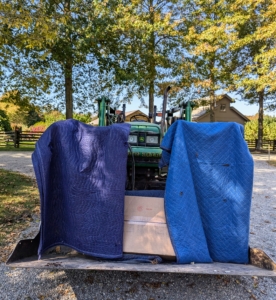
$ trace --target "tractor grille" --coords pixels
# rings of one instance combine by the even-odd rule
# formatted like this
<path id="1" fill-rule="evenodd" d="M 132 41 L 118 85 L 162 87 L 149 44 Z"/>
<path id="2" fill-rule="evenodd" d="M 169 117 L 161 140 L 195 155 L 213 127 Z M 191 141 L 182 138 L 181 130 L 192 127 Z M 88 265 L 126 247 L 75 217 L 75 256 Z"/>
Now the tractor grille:
<path id="1" fill-rule="evenodd" d="M 144 162 L 147 163 L 153 163 L 158 164 L 159 162 L 159 158 L 147 157 L 140 157 L 134 156 L 134 158 L 135 162 L 140 163 Z M 132 161 L 132 157 L 129 157 L 128 160 L 131 161 Z"/>

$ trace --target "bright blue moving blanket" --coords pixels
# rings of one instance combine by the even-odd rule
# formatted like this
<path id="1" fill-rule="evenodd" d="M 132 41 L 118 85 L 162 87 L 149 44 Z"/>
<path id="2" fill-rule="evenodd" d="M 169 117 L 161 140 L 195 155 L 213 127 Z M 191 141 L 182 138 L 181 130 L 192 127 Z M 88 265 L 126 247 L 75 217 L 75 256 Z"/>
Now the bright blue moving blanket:
<path id="1" fill-rule="evenodd" d="M 74 120 L 58 121 L 50 126 L 44 133 L 37 143 L 32 158 L 41 198 L 41 238 L 38 253 L 39 257 L 47 249 L 56 245 L 66 245 L 82 253 L 103 258 L 122 258 L 122 252 L 124 213 L 124 199 L 126 176 L 126 167 L 128 147 L 127 141 L 130 129 L 130 124 L 118 124 L 106 127 L 93 127 Z"/>
<path id="2" fill-rule="evenodd" d="M 169 232 L 176 254 L 178 263 L 203 262 L 209 262 L 213 261 L 222 262 L 248 263 L 249 233 L 250 210 L 253 184 L 253 161 L 243 137 L 243 127 L 235 123 L 196 123 L 181 121 L 177 121 L 170 127 L 163 140 L 161 147 L 163 151 L 161 165 L 169 165 L 168 175 L 165 194 L 165 209 Z"/>

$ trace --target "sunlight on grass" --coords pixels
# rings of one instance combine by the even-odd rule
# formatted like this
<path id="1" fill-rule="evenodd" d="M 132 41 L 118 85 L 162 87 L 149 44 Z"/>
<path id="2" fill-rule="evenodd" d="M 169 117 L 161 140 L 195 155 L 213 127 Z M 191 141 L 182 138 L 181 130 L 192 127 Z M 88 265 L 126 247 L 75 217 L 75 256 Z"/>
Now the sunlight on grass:
<path id="1" fill-rule="evenodd" d="M 34 179 L 18 173 L 0 169 L 0 246 L 2 253 L 0 251 L 0 256 L 3 258 L 5 246 L 14 242 L 22 229 L 26 228 L 28 224 L 32 219 L 32 215 L 35 213 L 39 213 L 39 192 Z"/>
<path id="2" fill-rule="evenodd" d="M 31 144 L 20 144 L 20 147 L 19 148 L 15 148 L 13 144 L 11 143 L 7 144 L 0 144 L 0 151 L 34 151 L 35 147 L 35 143 Z"/>

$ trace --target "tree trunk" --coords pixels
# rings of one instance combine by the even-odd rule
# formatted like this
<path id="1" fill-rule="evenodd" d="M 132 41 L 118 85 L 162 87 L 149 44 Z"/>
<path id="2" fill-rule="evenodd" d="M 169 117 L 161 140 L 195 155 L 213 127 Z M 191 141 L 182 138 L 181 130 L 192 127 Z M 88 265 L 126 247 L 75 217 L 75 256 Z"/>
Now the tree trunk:
<path id="1" fill-rule="evenodd" d="M 149 113 L 152 113 L 153 115 L 154 107 L 154 81 L 151 80 L 149 86 Z"/>
<path id="2" fill-rule="evenodd" d="M 155 44 L 154 25 L 154 11 L 153 2 L 154 1 L 150 0 L 150 23 L 152 26 L 152 32 L 150 38 L 149 45 L 150 49 L 150 55 L 151 57 L 149 63 L 149 113 L 153 114 L 154 108 L 154 88 L 156 72 L 155 67 Z"/>
<path id="3" fill-rule="evenodd" d="M 210 94 L 210 122 L 215 122 L 215 114 L 214 110 L 215 106 L 215 96 L 214 91 L 211 91 Z"/>
<path id="4" fill-rule="evenodd" d="M 72 48 L 70 48 L 69 53 L 68 51 L 65 60 L 64 70 L 65 78 L 65 92 L 66 112 L 66 119 L 69 119 L 73 118 L 73 99 L 72 95 L 73 91 L 73 81 L 72 77 L 73 71 L 73 63 Z M 67 16 L 69 20 L 69 25 L 71 25 L 71 0 L 65 0 L 65 13 Z M 68 36 L 71 45 L 71 29 Z"/>
<path id="5" fill-rule="evenodd" d="M 210 122 L 215 122 L 215 110 L 214 112 L 215 106 L 215 102 L 216 98 L 215 94 L 215 90 L 214 85 L 215 87 L 215 76 L 213 72 L 215 64 L 215 54 L 213 54 L 211 59 L 210 60 L 209 64 L 210 78 L 210 114 Z"/>
<path id="6" fill-rule="evenodd" d="M 73 69 L 73 64 L 69 61 L 67 61 L 65 65 L 65 91 L 66 109 L 66 119 L 70 119 L 73 118 L 73 99 L 72 95 L 73 87 L 72 73 Z"/>
<path id="7" fill-rule="evenodd" d="M 261 150 L 263 146 L 263 118 L 264 112 L 263 108 L 264 100 L 264 90 L 258 92 L 259 101 L 259 110 L 258 115 L 259 113 L 258 124 L 258 135 L 257 150 Z"/>

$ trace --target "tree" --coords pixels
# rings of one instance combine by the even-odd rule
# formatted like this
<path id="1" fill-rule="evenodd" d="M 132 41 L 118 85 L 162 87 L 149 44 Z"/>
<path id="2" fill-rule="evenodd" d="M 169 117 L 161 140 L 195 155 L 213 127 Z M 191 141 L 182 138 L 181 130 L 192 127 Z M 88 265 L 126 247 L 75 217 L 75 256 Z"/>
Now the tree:
<path id="1" fill-rule="evenodd" d="M 148 0 L 133 1 L 123 0 L 118 1 L 110 0 L 103 1 L 83 0 L 59 0 L 53 1 L 39 0 L 35 1 L 29 0 L 2 0 L 6 6 L 1 17 L 2 23 L 11 29 L 11 45 L 5 45 L 15 50 L 9 52 L 10 56 L 8 63 L 8 76 L 2 81 L 9 90 L 20 90 L 21 95 L 31 96 L 33 100 L 41 100 L 41 106 L 54 99 L 61 99 L 65 93 L 67 118 L 72 117 L 73 105 L 80 107 L 89 100 L 94 99 L 105 91 L 105 94 L 124 95 L 125 100 L 134 94 L 138 94 L 142 101 L 145 94 L 149 93 L 149 111 L 153 112 L 154 96 L 156 92 L 156 84 L 169 76 L 174 49 L 179 44 L 178 27 L 184 24 L 178 9 L 182 1 Z M 59 102 L 55 105 L 60 107 L 63 103 Z M 11 27 L 11 19 L 16 20 Z"/>
<path id="2" fill-rule="evenodd" d="M 32 126 L 33 125 L 38 122 L 42 121 L 43 119 L 41 115 L 42 114 L 39 114 L 34 108 L 33 110 L 29 110 L 25 118 L 25 122 L 28 127 Z"/>
<path id="3" fill-rule="evenodd" d="M 194 95 L 197 98 L 204 98 L 209 100 L 210 104 L 210 121 L 214 123 L 215 119 L 214 107 L 217 99 L 217 92 L 222 89 L 226 89 L 229 86 L 231 78 L 230 74 L 233 67 L 230 62 L 233 61 L 233 55 L 229 50 L 232 40 L 232 34 L 227 29 L 227 25 L 220 21 L 225 17 L 226 11 L 217 0 L 208 1 L 196 0 L 185 0 L 183 15 L 185 18 L 186 29 L 184 26 L 183 39 L 182 41 L 183 45 L 182 58 L 176 68 L 175 73 L 178 77 L 179 85 L 184 87 L 184 90 L 189 90 L 188 94 Z"/>
<path id="4" fill-rule="evenodd" d="M 275 140 L 276 138 L 276 118 L 274 117 L 269 116 L 265 115 L 264 117 L 263 128 L 263 138 L 267 140 Z M 250 140 L 254 140 L 258 138 L 258 118 L 257 120 L 256 118 L 245 124 L 245 139 Z"/>
<path id="5" fill-rule="evenodd" d="M 28 126 L 28 127 L 41 120 L 42 121 L 40 108 L 31 103 L 29 98 L 25 97 L 21 97 L 20 93 L 17 91 L 11 91 L 6 93 L 0 97 L 0 105 L 6 112 L 8 116 L 11 123 L 15 124 L 19 124 Z"/>
<path id="6" fill-rule="evenodd" d="M 152 113 L 154 105 L 154 97 L 158 92 L 157 86 L 160 82 L 164 82 L 171 77 L 172 65 L 174 57 L 175 49 L 180 46 L 180 41 L 178 28 L 184 23 L 178 9 L 181 5 L 181 1 L 149 0 L 139 0 L 137 1 L 126 1 L 125 5 L 118 10 L 118 14 L 122 17 L 113 29 L 118 35 L 122 44 L 119 53 L 114 53 L 114 60 L 120 63 L 117 66 L 114 61 L 116 82 L 121 83 L 125 83 L 128 88 L 130 98 L 134 94 L 138 95 L 144 105 L 147 105 L 143 98 L 147 94 L 148 99 L 149 112 Z"/>
<path id="7" fill-rule="evenodd" d="M 50 98 L 61 99 L 65 94 L 66 112 L 66 118 L 73 118 L 73 96 L 76 107 L 80 106 L 88 99 L 94 98 L 104 84 L 99 82 L 104 76 L 106 81 L 112 79 L 109 61 L 109 50 L 112 46 L 114 53 L 119 39 L 112 38 L 116 34 L 109 29 L 116 18 L 112 13 L 119 1 L 109 1 L 101 2 L 89 0 L 64 0 L 50 1 L 42 0 L 34 1 L 30 0 L 8 1 L 4 0 L 2 4 L 3 10 L 1 17 L 1 25 L 11 27 L 13 44 L 10 46 L 16 50 L 10 52 L 9 62 L 6 68 L 8 69 L 5 84 L 10 90 L 19 89 L 22 95 L 27 95 L 35 99 L 40 99 L 43 106 Z M 17 20 L 11 25 L 10 19 Z M 106 39 L 105 33 L 110 36 Z M 6 44 L 6 49 L 10 45 Z M 105 13 L 108 9 L 109 14 Z"/>
<path id="8" fill-rule="evenodd" d="M 236 52 L 238 57 L 233 77 L 235 85 L 235 89 L 241 94 L 243 98 L 251 103 L 258 103 L 259 107 L 258 134 L 258 140 L 257 149 L 262 149 L 263 131 L 264 109 L 269 108 L 273 109 L 275 106 L 276 87 L 274 83 L 276 79 L 275 73 L 276 59 L 272 54 L 276 51 L 275 44 L 276 40 L 273 28 L 276 12 L 274 0 L 266 0 L 256 1 L 248 0 L 243 2 L 242 6 L 235 2 L 230 2 L 226 4 L 227 9 L 232 13 L 223 20 L 233 29 L 231 29 L 235 34 L 234 42 L 232 45 L 232 52 Z"/>
<path id="9" fill-rule="evenodd" d="M 178 1 L 152 0 L 144 0 L 139 3 L 137 14 L 142 20 L 148 23 L 144 26 L 147 28 L 148 32 L 145 39 L 145 33 L 138 28 L 140 33 L 139 36 L 141 41 L 137 52 L 139 56 L 138 73 L 140 76 L 141 82 L 148 90 L 149 102 L 149 112 L 153 114 L 154 102 L 154 96 L 156 93 L 156 84 L 168 77 L 172 66 L 172 58 L 170 56 L 180 44 L 178 34 L 178 28 L 183 20 L 178 14 L 179 5 Z"/>
<path id="10" fill-rule="evenodd" d="M 12 130 L 11 127 L 8 116 L 7 115 L 5 112 L 6 111 L 0 110 L 0 130 L 3 131 L 10 131 Z"/>

